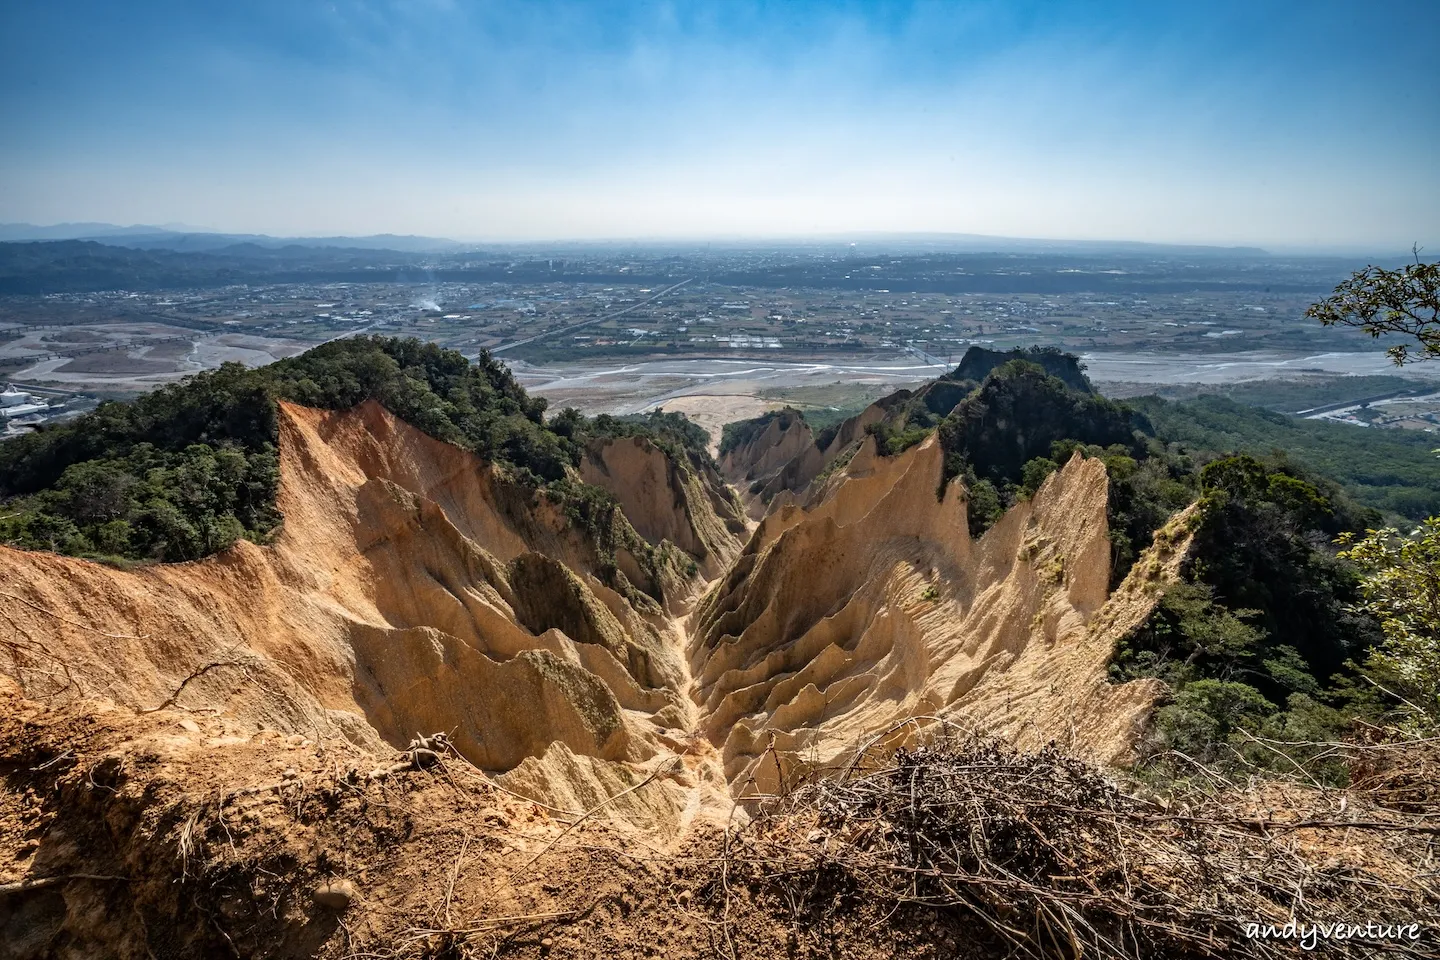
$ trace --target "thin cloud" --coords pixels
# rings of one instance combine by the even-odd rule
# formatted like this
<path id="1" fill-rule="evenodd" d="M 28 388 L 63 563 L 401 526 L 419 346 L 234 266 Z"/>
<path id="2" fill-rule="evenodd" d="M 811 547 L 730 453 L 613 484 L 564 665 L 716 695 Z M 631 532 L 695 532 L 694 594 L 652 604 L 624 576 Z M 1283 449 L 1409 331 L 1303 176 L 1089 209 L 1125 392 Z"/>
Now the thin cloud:
<path id="1" fill-rule="evenodd" d="M 13 134 L 0 149 L 0 170 L 11 187 L 0 200 L 0 220 L 206 221 L 228 229 L 275 233 L 410 232 L 481 238 L 749 235 L 905 230 L 1251 243 L 1439 242 L 1440 188 L 1428 170 L 1440 142 L 1437 79 L 1426 41 L 1440 24 L 1440 9 L 1428 4 L 1377 4 L 1374 13 L 1413 26 L 1380 51 L 1356 43 L 1351 18 L 1340 6 L 953 3 L 623 4 L 337 0 L 334 4 L 260 3 L 213 9 L 140 3 L 122 13 L 104 4 L 9 5 L 0 32 L 0 80 L 29 94 L 0 104 L 0 119 Z M 1363 189 L 1365 205 L 1344 201 Z"/>

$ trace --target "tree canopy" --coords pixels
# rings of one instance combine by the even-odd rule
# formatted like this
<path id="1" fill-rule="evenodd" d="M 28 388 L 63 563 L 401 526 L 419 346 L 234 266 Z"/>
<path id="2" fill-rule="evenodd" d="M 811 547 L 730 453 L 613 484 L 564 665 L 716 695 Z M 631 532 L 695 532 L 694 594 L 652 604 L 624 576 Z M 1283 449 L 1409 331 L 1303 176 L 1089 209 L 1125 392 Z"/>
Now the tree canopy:
<path id="1" fill-rule="evenodd" d="M 1414 262 L 1394 271 L 1372 265 L 1357 272 L 1337 286 L 1332 296 L 1311 306 L 1305 314 L 1327 326 L 1340 325 L 1356 327 L 1376 338 L 1391 334 L 1399 334 L 1415 343 L 1403 342 L 1389 347 L 1387 352 L 1397 365 L 1414 361 L 1440 358 L 1440 263 L 1421 262 L 1417 248 Z"/>
<path id="2" fill-rule="evenodd" d="M 417 340 L 368 336 L 332 341 L 298 356 L 253 370 L 232 362 L 127 402 L 108 402 L 78 419 L 0 443 L 0 543 L 77 555 L 137 560 L 187 561 L 214 553 L 243 536 L 263 540 L 278 524 L 277 400 L 289 400 L 318 408 L 343 409 L 372 398 L 415 427 L 501 465 L 516 482 L 549 491 L 599 537 L 607 532 L 616 507 L 608 493 L 579 483 L 574 474 L 588 440 L 640 433 L 670 452 L 708 458 L 706 432 L 677 414 L 590 420 L 569 409 L 547 419 L 545 399 L 528 395 L 504 366 L 483 352 L 473 363 L 459 353 Z"/>
<path id="3" fill-rule="evenodd" d="M 1409 724 L 1418 733 L 1429 735 L 1440 729 L 1440 518 L 1431 517 L 1407 537 L 1393 527 L 1369 531 L 1364 538 L 1342 537 L 1347 548 L 1339 555 L 1359 568 L 1362 601 L 1356 608 L 1377 619 L 1385 638 L 1371 653 L 1364 666 L 1397 693 L 1409 715 Z"/>

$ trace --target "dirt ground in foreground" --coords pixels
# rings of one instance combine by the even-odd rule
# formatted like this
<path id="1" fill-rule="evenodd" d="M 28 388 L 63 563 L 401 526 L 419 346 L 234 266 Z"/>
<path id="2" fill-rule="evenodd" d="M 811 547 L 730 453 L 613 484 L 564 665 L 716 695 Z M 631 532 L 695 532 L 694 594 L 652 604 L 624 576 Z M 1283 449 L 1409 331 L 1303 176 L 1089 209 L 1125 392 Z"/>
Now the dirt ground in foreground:
<path id="1" fill-rule="evenodd" d="M 763 882 L 727 875 L 723 832 L 696 832 L 675 849 L 653 849 L 644 836 L 609 823 L 601 810 L 580 819 L 559 814 L 500 788 L 454 756 L 429 765 L 380 762 L 343 743 L 246 731 L 218 716 L 162 712 L 143 714 L 94 703 L 56 712 L 7 692 L 0 701 L 0 958 L 43 957 L 495 957 L 963 957 L 996 955 L 970 939 L 983 932 L 956 914 L 937 911 L 852 908 L 842 913 L 795 907 Z"/>

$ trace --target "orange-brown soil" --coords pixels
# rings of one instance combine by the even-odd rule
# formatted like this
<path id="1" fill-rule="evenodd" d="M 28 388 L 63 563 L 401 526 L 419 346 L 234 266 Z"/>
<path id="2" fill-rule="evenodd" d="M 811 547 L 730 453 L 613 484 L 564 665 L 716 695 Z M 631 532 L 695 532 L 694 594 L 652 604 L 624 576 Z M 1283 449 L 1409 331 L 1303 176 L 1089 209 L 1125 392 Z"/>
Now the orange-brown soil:
<path id="1" fill-rule="evenodd" d="M 716 872 L 730 831 L 751 817 L 750 799 L 835 767 L 882 733 L 892 747 L 935 721 L 983 731 L 1030 748 L 1052 740 L 1101 764 L 1127 759 L 1158 691 L 1154 684 L 1109 685 L 1103 674 L 1116 640 L 1145 617 L 1188 549 L 1182 516 L 1110 596 L 1105 471 L 1098 461 L 1075 458 L 978 541 L 969 537 L 961 485 L 937 492 L 942 454 L 934 439 L 888 459 L 857 428 L 836 439 L 795 498 L 789 485 L 751 530 L 721 479 L 700 463 L 677 464 L 646 441 L 626 438 L 589 450 L 579 475 L 614 492 L 628 519 L 613 557 L 543 495 L 531 493 L 473 455 L 429 438 L 371 403 L 343 413 L 282 406 L 280 507 L 285 525 L 271 545 L 243 542 L 205 561 L 122 570 L 72 558 L 0 548 L 0 761 L 7 779 L 0 801 L 7 860 L 0 860 L 0 956 L 309 956 L 481 955 L 493 948 L 539 955 L 965 955 L 957 938 L 981 936 L 969 921 L 881 904 L 802 922 L 775 887 Z M 802 445 L 777 435 L 778 455 L 756 446 L 745 455 L 780 470 Z"/>

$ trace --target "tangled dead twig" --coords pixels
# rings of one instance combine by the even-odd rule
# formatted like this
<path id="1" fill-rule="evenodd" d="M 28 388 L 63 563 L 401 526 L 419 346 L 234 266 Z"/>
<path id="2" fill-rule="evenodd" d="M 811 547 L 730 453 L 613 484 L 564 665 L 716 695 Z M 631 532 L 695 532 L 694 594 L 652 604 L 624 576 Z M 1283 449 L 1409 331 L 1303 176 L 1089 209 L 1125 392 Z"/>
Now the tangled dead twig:
<path id="1" fill-rule="evenodd" d="M 260 662 L 258 658 L 253 656 L 236 659 L 224 659 L 208 662 L 193 671 L 183 679 L 174 692 L 158 705 L 154 707 L 140 709 L 138 713 L 150 713 L 162 711 L 176 705 L 184 691 L 191 683 L 200 679 L 215 670 L 228 667 L 238 668 L 244 670 Z"/>
<path id="2" fill-rule="evenodd" d="M 68 691 L 82 692 L 82 687 L 70 664 L 65 658 L 57 656 L 42 643 L 35 640 L 8 614 L 0 612 L 0 616 L 10 628 L 10 637 L 0 637 L 0 650 L 7 654 L 10 665 L 8 672 L 24 685 L 27 674 L 56 678 L 57 688 L 41 696 L 55 696 Z M 35 665 L 36 661 L 47 662 L 56 668 L 52 670 L 44 670 Z"/>
<path id="3" fill-rule="evenodd" d="M 824 915 L 860 901 L 958 910 L 981 921 L 1005 952 L 1021 957 L 1284 956 L 1299 950 L 1298 943 L 1246 937 L 1246 922 L 1282 925 L 1291 920 L 1410 922 L 1437 915 L 1440 889 L 1424 865 L 1433 859 L 1440 810 L 1402 812 L 1362 801 L 1333 805 L 1331 792 L 1311 790 L 1308 804 L 1280 804 L 1261 786 L 1154 801 L 1131 794 L 1098 769 L 1052 749 L 1026 755 L 993 741 L 947 732 L 923 745 L 878 755 L 866 748 L 841 777 L 804 784 L 761 807 L 749 827 L 727 848 L 726 883 L 740 876 L 781 893 L 800 910 Z M 1332 943 L 1338 956 L 1433 956 L 1435 929 L 1424 940 L 1352 941 Z M 1382 867 L 1360 855 L 1347 857 L 1363 835 L 1376 836 Z"/>
<path id="4" fill-rule="evenodd" d="M 551 840 L 523 866 L 527 870 L 553 848 L 562 839 L 603 808 L 625 796 L 636 792 L 659 777 L 675 770 L 683 760 L 683 754 L 677 754 L 659 765 L 647 776 L 637 783 L 603 800 L 588 810 Z"/>
<path id="5" fill-rule="evenodd" d="M 450 739 L 443 734 L 437 734 L 436 737 L 444 737 L 442 763 L 448 773 L 450 769 L 450 763 L 454 762 L 458 769 L 471 780 L 482 784 L 492 790 L 533 805 L 550 813 L 553 818 L 568 822 L 567 818 L 585 816 L 585 811 L 557 807 L 503 786 L 464 756 Z"/>
<path id="6" fill-rule="evenodd" d="M 338 785 L 353 786 L 361 782 L 380 782 L 395 774 L 412 770 L 424 770 L 441 762 L 442 752 L 450 748 L 449 740 L 443 732 L 411 740 L 406 750 L 401 752 L 397 761 L 362 774 L 358 767 L 351 767 L 343 776 L 335 778 Z M 296 774 L 280 780 L 232 790 L 223 794 L 220 799 L 220 808 L 242 799 L 293 788 L 303 790 L 307 784 L 305 778 Z"/>
<path id="7" fill-rule="evenodd" d="M 88 631 L 105 638 L 112 639 L 119 639 L 140 640 L 147 639 L 149 635 L 133 635 L 110 633 L 68 618 L 18 595 L 5 591 L 0 591 L 0 597 L 17 601 L 45 615 L 82 630 Z"/>
<path id="8" fill-rule="evenodd" d="M 63 875 L 24 879 L 16 882 L 0 884 L 0 895 L 26 892 L 79 880 L 102 882 L 126 882 L 130 879 L 124 876 L 83 873 L 69 873 Z"/>

